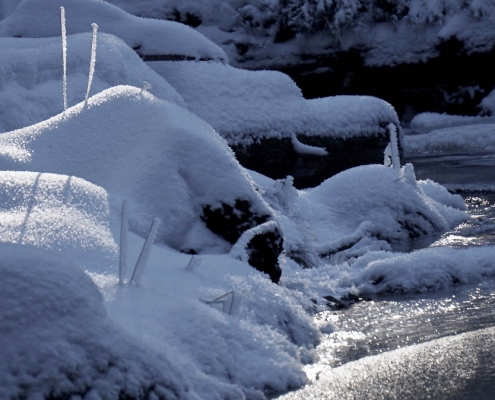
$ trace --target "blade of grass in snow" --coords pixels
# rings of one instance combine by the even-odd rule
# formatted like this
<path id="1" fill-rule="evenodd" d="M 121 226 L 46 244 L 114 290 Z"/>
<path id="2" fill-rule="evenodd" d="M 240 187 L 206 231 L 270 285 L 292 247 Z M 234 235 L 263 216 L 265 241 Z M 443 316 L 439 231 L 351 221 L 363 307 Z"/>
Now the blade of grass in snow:
<path id="1" fill-rule="evenodd" d="M 87 107 L 87 102 L 88 100 L 92 82 L 95 70 L 96 56 L 97 38 L 97 34 L 98 26 L 96 23 L 92 23 L 93 32 L 92 39 L 91 53 L 90 64 L 88 79 L 88 84 L 85 99 L 85 104 Z"/>
<path id="2" fill-rule="evenodd" d="M 61 30 L 62 50 L 63 72 L 63 95 L 64 111 L 67 110 L 67 47 L 66 26 L 65 11 L 64 7 L 60 7 L 61 17 Z"/>
<path id="3" fill-rule="evenodd" d="M 134 282 L 138 286 L 140 283 L 140 279 L 146 267 L 149 255 L 152 247 L 159 227 L 161 222 L 158 218 L 154 218 L 149 232 L 137 262 L 130 280 L 130 283 Z"/>

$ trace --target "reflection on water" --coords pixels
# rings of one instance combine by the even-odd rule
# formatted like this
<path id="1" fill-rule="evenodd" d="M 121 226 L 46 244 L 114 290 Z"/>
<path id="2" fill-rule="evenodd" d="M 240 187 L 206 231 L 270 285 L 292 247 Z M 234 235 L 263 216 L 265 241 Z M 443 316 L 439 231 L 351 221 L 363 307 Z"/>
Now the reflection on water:
<path id="1" fill-rule="evenodd" d="M 432 246 L 447 246 L 459 248 L 462 247 L 488 245 L 495 245 L 495 193 L 491 192 L 468 192 L 464 191 L 459 193 L 464 197 L 468 207 L 468 211 L 473 218 L 457 227 L 451 231 L 441 236 Z"/>
<path id="2" fill-rule="evenodd" d="M 447 336 L 475 330 L 495 325 L 495 280 L 487 280 L 475 286 L 459 286 L 448 292 L 423 295 L 417 295 L 382 297 L 378 300 L 359 303 L 346 310 L 322 312 L 317 317 L 317 322 L 322 325 L 333 323 L 337 330 L 327 335 L 318 349 L 318 364 L 307 367 L 308 377 L 314 376 L 322 367 L 333 367 L 368 356 Z"/>

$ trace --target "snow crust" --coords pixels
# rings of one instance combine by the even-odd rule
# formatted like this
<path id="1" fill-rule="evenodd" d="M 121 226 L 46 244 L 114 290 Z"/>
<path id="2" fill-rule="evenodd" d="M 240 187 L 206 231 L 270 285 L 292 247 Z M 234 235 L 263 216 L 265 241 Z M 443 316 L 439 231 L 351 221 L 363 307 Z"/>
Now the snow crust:
<path id="1" fill-rule="evenodd" d="M 66 11 L 67 25 L 67 34 L 81 33 L 90 31 L 92 22 L 98 24 L 101 31 L 121 38 L 129 47 L 138 50 L 141 55 L 177 55 L 195 58 L 207 58 L 224 62 L 228 61 L 226 54 L 218 46 L 190 27 L 171 21 L 163 21 L 136 17 L 127 13 L 121 9 L 101 0 L 23 0 L 11 15 L 0 21 L 0 36 L 11 37 L 27 37 L 38 38 L 60 36 L 60 6 L 64 7 Z"/>
<path id="2" fill-rule="evenodd" d="M 35 124 L 58 114 L 64 110 L 62 80 L 63 72 L 61 38 L 36 39 L 16 38 L 0 38 L 0 133 Z M 182 97 L 165 81 L 152 70 L 123 42 L 115 36 L 101 33 L 98 35 L 97 64 L 92 84 L 91 95 L 102 91 L 116 85 L 125 84 L 141 87 L 147 82 L 147 91 L 161 98 L 185 107 Z M 67 87 L 68 105 L 72 106 L 84 100 L 87 85 L 91 50 L 91 33 L 86 33 L 67 36 Z"/>
<path id="3" fill-rule="evenodd" d="M 177 90 L 184 99 L 189 109 L 209 123 L 231 144 L 248 144 L 261 138 L 273 138 L 290 137 L 295 134 L 347 137 L 376 134 L 391 121 L 399 126 L 397 114 L 391 105 L 382 100 L 366 96 L 342 96 L 308 100 L 303 98 L 300 90 L 290 78 L 284 74 L 274 71 L 256 71 L 242 70 L 216 63 L 166 62 L 149 62 L 150 66 Z"/>

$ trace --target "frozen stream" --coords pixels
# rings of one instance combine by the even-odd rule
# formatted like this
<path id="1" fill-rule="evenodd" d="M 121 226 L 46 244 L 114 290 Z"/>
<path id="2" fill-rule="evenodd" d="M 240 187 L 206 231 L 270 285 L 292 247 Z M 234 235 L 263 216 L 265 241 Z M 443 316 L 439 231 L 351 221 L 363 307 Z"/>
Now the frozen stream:
<path id="1" fill-rule="evenodd" d="M 473 285 L 459 285 L 446 292 L 380 297 L 356 304 L 348 309 L 321 313 L 315 318 L 323 325 L 331 322 L 337 330 L 327 335 L 317 350 L 318 362 L 306 367 L 306 372 L 312 383 L 305 388 L 282 397 L 286 399 L 310 399 L 351 398 L 356 399 L 399 398 L 403 399 L 447 398 L 462 399 L 466 398 L 489 399 L 495 398 L 495 338 L 495 279 L 488 279 Z M 418 155 L 407 160 L 414 164 L 418 179 L 430 178 L 452 189 L 460 190 L 474 219 L 441 236 L 427 238 L 420 243 L 411 243 L 410 248 L 429 246 L 451 246 L 455 247 L 495 245 L 495 153 L 464 154 Z"/>

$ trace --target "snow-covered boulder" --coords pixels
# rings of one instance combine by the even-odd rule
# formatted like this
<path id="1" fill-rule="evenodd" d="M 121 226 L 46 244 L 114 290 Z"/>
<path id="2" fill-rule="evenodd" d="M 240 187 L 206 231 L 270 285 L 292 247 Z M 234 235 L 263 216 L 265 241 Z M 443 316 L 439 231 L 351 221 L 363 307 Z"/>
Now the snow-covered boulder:
<path id="1" fill-rule="evenodd" d="M 0 359 L 0 397 L 5 399 L 22 398 L 69 398 L 75 396 L 79 398 L 150 398 L 173 399 L 199 398 L 199 394 L 192 392 L 189 376 L 179 369 L 173 361 L 140 346 L 107 317 L 101 293 L 89 277 L 67 259 L 33 247 L 8 244 L 0 244 L 0 273 L 2 277 L 0 285 L 0 320 L 0 342 L 3 350 Z"/>
<path id="2" fill-rule="evenodd" d="M 383 152 L 389 141 L 387 126 L 392 123 L 399 127 L 397 114 L 391 105 L 382 100 L 367 96 L 340 96 L 309 100 L 304 99 L 299 88 L 287 75 L 274 71 L 254 71 L 242 70 L 216 63 L 166 62 L 148 62 L 150 66 L 170 83 L 184 99 L 189 109 L 211 124 L 229 143 L 242 165 L 276 179 L 293 176 L 297 187 L 315 186 L 327 178 L 345 169 L 362 164 L 380 163 L 383 159 Z"/>
<path id="3" fill-rule="evenodd" d="M 20 128 L 40 122 L 62 112 L 64 108 L 62 79 L 63 73 L 61 38 L 30 39 L 26 38 L 0 38 L 0 133 Z M 108 34 L 100 33 L 98 37 L 96 53 L 97 66 L 93 77 L 90 95 L 100 92 L 115 85 L 126 84 L 138 87 L 145 85 L 148 91 L 163 99 L 185 107 L 185 102 L 172 86 L 147 66 L 121 39 Z M 86 33 L 67 36 L 67 102 L 70 107 L 84 100 L 87 86 L 91 46 L 91 33 Z"/>
<path id="4" fill-rule="evenodd" d="M 272 219 L 271 210 L 255 190 L 249 177 L 237 161 L 224 140 L 206 123 L 186 110 L 172 103 L 161 100 L 138 88 L 127 86 L 116 86 L 90 98 L 87 105 L 83 102 L 44 122 L 0 135 L 0 170 L 24 170 L 54 173 L 80 177 L 103 188 L 110 193 L 130 200 L 131 228 L 140 235 L 145 235 L 153 218 L 158 217 L 163 221 L 159 231 L 159 239 L 176 249 L 195 252 L 227 252 L 243 232 Z M 280 276 L 280 270 L 277 264 L 265 270 L 276 282 Z M 254 250 L 250 258 L 264 258 Z M 275 226 L 272 230 L 275 237 L 281 237 Z M 263 269 L 256 262 L 250 261 L 255 267 Z M 270 251 L 281 251 L 271 245 Z"/>
<path id="5" fill-rule="evenodd" d="M 251 173 L 265 199 L 275 211 L 276 220 L 281 226 L 284 233 L 284 253 L 300 265 L 310 268 L 322 265 L 326 263 L 336 264 L 359 257 L 373 250 L 392 250 L 391 245 L 398 243 L 406 243 L 410 240 L 435 233 L 442 233 L 468 219 L 463 199 L 458 195 L 451 194 L 443 187 L 431 181 L 417 181 L 411 163 L 398 170 L 380 165 L 361 166 L 344 171 L 328 179 L 317 187 L 300 191 L 294 188 L 290 178 L 275 181 L 254 172 Z M 326 285 L 327 289 L 333 285 Z"/>
<path id="6" fill-rule="evenodd" d="M 142 56 L 161 56 L 165 59 L 206 59 L 227 62 L 227 57 L 223 50 L 201 34 L 187 26 L 176 22 L 142 18 L 136 17 L 102 0 L 23 0 L 17 7 L 13 13 L 0 22 L 0 36 L 13 37 L 27 37 L 36 38 L 60 36 L 60 6 L 65 8 L 68 34 L 87 32 L 91 30 L 91 23 L 97 23 L 100 31 L 118 36 Z"/>

